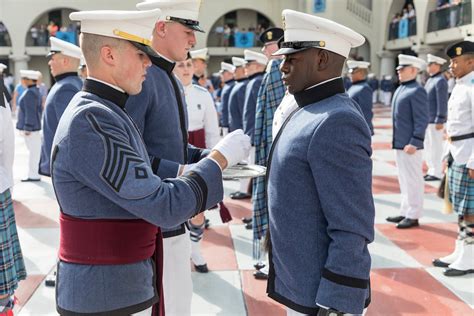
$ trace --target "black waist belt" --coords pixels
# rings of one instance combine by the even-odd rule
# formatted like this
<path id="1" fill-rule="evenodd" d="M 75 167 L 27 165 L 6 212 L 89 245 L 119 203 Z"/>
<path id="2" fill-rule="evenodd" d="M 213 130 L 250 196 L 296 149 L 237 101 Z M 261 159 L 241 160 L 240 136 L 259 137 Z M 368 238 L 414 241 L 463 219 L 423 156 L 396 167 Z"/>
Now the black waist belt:
<path id="1" fill-rule="evenodd" d="M 163 238 L 168 238 L 178 236 L 183 234 L 187 232 L 186 231 L 185 224 L 181 224 L 179 228 L 175 230 L 169 231 L 162 231 L 162 234 Z"/>
<path id="2" fill-rule="evenodd" d="M 472 138 L 474 138 L 474 133 L 469 133 L 471 134 L 467 134 L 456 136 L 448 137 L 448 140 L 451 142 L 453 142 L 467 139 Z"/>

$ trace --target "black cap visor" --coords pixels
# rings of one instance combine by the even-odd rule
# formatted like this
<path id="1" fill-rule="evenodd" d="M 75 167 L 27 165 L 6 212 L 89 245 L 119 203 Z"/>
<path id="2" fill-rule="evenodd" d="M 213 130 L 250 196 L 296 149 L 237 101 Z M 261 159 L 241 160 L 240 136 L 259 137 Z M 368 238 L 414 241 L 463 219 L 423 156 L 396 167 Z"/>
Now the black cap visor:
<path id="1" fill-rule="evenodd" d="M 147 45 L 132 41 L 129 41 L 130 43 L 138 49 L 145 53 L 150 57 L 159 57 L 158 53 L 154 50 L 151 46 Z"/>
<path id="2" fill-rule="evenodd" d="M 279 44 L 280 48 L 279 50 L 272 54 L 272 56 L 288 55 L 291 54 L 299 52 L 310 48 L 320 48 L 324 49 L 325 45 L 325 41 L 306 41 L 284 42 L 284 41 Z"/>
<path id="3" fill-rule="evenodd" d="M 172 21 L 174 21 L 182 24 L 192 30 L 204 33 L 206 32 L 200 27 L 199 22 L 199 21 L 192 20 L 190 19 L 186 19 L 175 17 L 167 17 L 167 20 Z"/>

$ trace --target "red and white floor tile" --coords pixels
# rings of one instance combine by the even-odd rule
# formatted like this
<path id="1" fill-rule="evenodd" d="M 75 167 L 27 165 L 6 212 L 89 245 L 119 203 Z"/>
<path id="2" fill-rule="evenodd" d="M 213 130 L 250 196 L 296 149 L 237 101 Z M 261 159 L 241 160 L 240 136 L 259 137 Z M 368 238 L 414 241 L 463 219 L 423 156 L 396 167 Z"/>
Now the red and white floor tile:
<path id="1" fill-rule="evenodd" d="M 389 108 L 376 108 L 374 121 L 373 154 L 374 167 L 373 191 L 376 208 L 376 239 L 370 246 L 372 257 L 372 302 L 366 315 L 474 315 L 474 275 L 456 278 L 443 277 L 442 269 L 431 267 L 431 259 L 447 254 L 452 250 L 456 231 L 455 216 L 442 214 L 442 202 L 435 194 L 438 183 L 427 183 L 425 187 L 424 214 L 420 227 L 407 230 L 399 230 L 384 220 L 386 216 L 398 214 L 400 196 L 394 152 L 391 148 L 391 122 Z M 245 229 L 240 219 L 251 214 L 250 200 L 236 201 L 225 199 L 234 219 L 229 225 L 222 225 L 216 211 L 207 213 L 212 225 L 205 235 L 202 248 L 211 272 L 207 274 L 193 273 L 194 286 L 193 315 L 247 315 L 252 316 L 285 315 L 284 308 L 266 297 L 266 282 L 253 279 L 252 242 L 252 232 Z M 18 315 L 55 315 L 54 288 L 44 287 L 44 279 L 55 267 L 59 233 L 58 222 L 58 208 L 49 179 L 45 179 L 40 183 L 22 183 L 18 180 L 26 173 L 27 159 L 25 146 L 22 138 L 17 135 L 15 170 L 14 204 L 19 233 L 29 275 L 26 281 L 21 282 L 17 294 L 19 302 L 15 310 Z M 239 188 L 237 182 L 227 181 L 225 185 L 227 194 Z"/>

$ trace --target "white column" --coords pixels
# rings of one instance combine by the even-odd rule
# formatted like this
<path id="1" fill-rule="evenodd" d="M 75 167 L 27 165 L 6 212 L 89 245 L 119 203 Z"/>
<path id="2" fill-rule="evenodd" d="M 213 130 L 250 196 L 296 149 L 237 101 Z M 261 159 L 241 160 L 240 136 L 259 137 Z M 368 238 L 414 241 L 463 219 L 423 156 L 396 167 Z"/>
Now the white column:
<path id="1" fill-rule="evenodd" d="M 30 59 L 30 57 L 26 55 L 12 55 L 9 57 L 14 63 L 14 71 L 15 83 L 19 83 L 18 82 L 20 78 L 20 70 L 23 69 L 28 69 L 28 62 Z"/>
<path id="2" fill-rule="evenodd" d="M 377 53 L 377 55 L 380 59 L 380 73 L 378 74 L 378 78 L 381 78 L 386 75 L 390 75 L 394 76 L 395 74 L 395 60 L 397 56 L 394 52 L 388 51 L 381 51 Z"/>

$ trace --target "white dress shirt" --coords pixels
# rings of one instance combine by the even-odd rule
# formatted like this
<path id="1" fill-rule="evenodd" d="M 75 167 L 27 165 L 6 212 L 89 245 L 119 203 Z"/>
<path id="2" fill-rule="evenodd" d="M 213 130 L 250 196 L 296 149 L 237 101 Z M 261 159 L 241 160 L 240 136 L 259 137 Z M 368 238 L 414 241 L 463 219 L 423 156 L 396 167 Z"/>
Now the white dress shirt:
<path id="1" fill-rule="evenodd" d="M 470 73 L 461 78 L 456 80 L 456 84 L 448 101 L 448 117 L 446 125 L 448 137 L 457 136 L 474 133 L 474 71 L 471 71 Z M 461 164 L 467 164 L 468 169 L 474 169 L 474 138 L 471 138 L 463 140 L 455 141 L 449 143 L 449 149 L 456 163 Z"/>
<path id="2" fill-rule="evenodd" d="M 2 193 L 13 186 L 13 172 L 14 150 L 14 129 L 12 120 L 12 116 L 10 107 L 5 97 L 2 95 L 5 100 L 6 107 L 0 107 L 0 193 Z"/>
<path id="3" fill-rule="evenodd" d="M 276 110 L 274 114 L 272 129 L 272 135 L 273 141 L 286 119 L 292 112 L 298 108 L 296 101 L 293 95 L 287 92 Z"/>
<path id="4" fill-rule="evenodd" d="M 189 124 L 188 129 L 190 131 L 194 131 L 204 129 L 205 131 L 206 148 L 213 148 L 220 139 L 220 136 L 218 122 L 218 115 L 211 94 L 204 88 L 194 84 L 184 87 L 185 98 L 187 106 Z"/>

